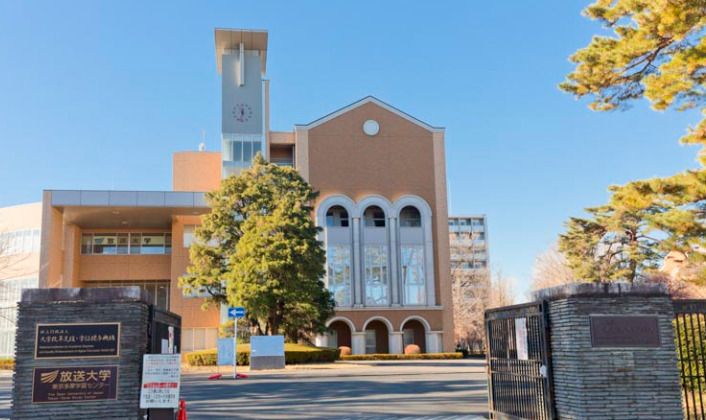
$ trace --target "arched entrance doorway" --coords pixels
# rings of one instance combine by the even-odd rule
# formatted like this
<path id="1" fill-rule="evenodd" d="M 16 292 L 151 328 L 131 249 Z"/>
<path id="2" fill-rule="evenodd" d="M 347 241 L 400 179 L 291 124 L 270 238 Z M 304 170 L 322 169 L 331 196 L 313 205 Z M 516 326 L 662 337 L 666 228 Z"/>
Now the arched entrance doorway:
<path id="1" fill-rule="evenodd" d="M 365 330 L 365 354 L 382 353 L 389 353 L 389 331 L 387 326 L 382 320 L 373 320 L 368 323 Z"/>
<path id="2" fill-rule="evenodd" d="M 352 345 L 351 330 L 348 324 L 342 320 L 333 321 L 329 326 L 331 333 L 328 340 L 328 346 L 330 347 L 339 348 L 343 346 L 351 348 Z"/>
<path id="3" fill-rule="evenodd" d="M 412 344 L 416 344 L 420 349 L 422 353 L 426 353 L 426 330 L 424 325 L 417 319 L 411 319 L 406 321 L 402 327 L 403 337 L 403 349 Z"/>

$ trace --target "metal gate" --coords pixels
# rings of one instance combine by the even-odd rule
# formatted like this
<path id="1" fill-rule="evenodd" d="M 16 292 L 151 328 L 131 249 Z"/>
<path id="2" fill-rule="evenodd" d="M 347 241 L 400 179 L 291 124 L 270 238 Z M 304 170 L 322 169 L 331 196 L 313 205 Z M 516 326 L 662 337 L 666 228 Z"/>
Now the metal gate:
<path id="1" fill-rule="evenodd" d="M 552 419 L 556 418 L 552 397 L 553 391 L 551 379 L 551 371 L 548 322 L 545 302 L 535 302 L 531 303 L 492 309 L 485 312 L 486 335 L 488 344 L 487 361 L 489 384 L 489 406 L 491 419 Z"/>
<path id="2" fill-rule="evenodd" d="M 706 419 L 706 403 L 704 399 L 706 391 L 706 300 L 673 300 L 675 317 L 674 329 L 680 376 L 680 383 L 682 390 L 682 405 L 684 409 L 685 419 Z"/>

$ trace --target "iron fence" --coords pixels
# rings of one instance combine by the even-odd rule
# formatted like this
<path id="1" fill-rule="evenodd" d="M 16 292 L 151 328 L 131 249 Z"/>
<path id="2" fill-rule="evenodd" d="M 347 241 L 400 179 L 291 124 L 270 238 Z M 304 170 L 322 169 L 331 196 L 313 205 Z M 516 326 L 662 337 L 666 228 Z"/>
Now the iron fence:
<path id="1" fill-rule="evenodd" d="M 704 395 L 706 390 L 706 300 L 677 300 L 673 302 L 675 315 L 674 328 L 682 393 L 682 404 L 686 419 L 706 419 Z"/>
<path id="2" fill-rule="evenodd" d="M 545 302 L 536 302 L 527 304 L 492 309 L 485 312 L 485 319 L 488 344 L 487 361 L 489 384 L 489 416 L 494 419 L 510 418 L 515 419 L 537 419 L 541 420 L 557 418 L 553 406 L 548 322 Z"/>

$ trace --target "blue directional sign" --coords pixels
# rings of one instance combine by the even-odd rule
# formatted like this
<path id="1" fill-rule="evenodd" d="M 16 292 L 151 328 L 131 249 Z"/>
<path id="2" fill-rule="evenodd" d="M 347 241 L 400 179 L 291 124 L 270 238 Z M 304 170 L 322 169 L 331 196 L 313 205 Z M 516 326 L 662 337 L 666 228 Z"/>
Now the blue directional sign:
<path id="1" fill-rule="evenodd" d="M 228 310 L 228 317 L 231 318 L 235 318 L 237 319 L 245 317 L 245 308 L 243 307 L 229 307 Z"/>

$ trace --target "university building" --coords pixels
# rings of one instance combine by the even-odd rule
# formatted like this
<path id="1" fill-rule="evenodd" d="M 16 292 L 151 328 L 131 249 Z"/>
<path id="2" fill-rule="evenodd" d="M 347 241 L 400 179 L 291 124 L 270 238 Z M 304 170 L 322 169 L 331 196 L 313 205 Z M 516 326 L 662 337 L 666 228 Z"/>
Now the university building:
<path id="1" fill-rule="evenodd" d="M 201 309 L 204 296 L 184 295 L 177 282 L 189 264 L 188 247 L 202 215 L 210 212 L 203 193 L 218 188 L 221 179 L 248 167 L 257 152 L 273 163 L 294 167 L 320 193 L 312 215 L 322 228 L 321 237 L 327 256 L 326 284 L 336 298 L 336 315 L 327 321 L 332 333 L 316 337 L 317 345 L 351 346 L 353 353 L 402 353 L 406 344 L 417 344 L 426 352 L 453 351 L 454 342 L 444 150 L 444 129 L 425 123 L 370 95 L 306 124 L 297 124 L 289 131 L 269 130 L 269 82 L 265 77 L 268 37 L 266 31 L 215 30 L 216 64 L 222 81 L 222 139 L 220 152 L 200 151 L 178 152 L 173 155 L 173 183 L 171 191 L 117 191 L 45 190 L 41 212 L 41 240 L 38 282 L 41 287 L 95 287 L 137 285 L 150 291 L 156 304 L 182 315 L 182 352 L 215 347 L 219 324 L 225 320 L 224 308 Z"/>

